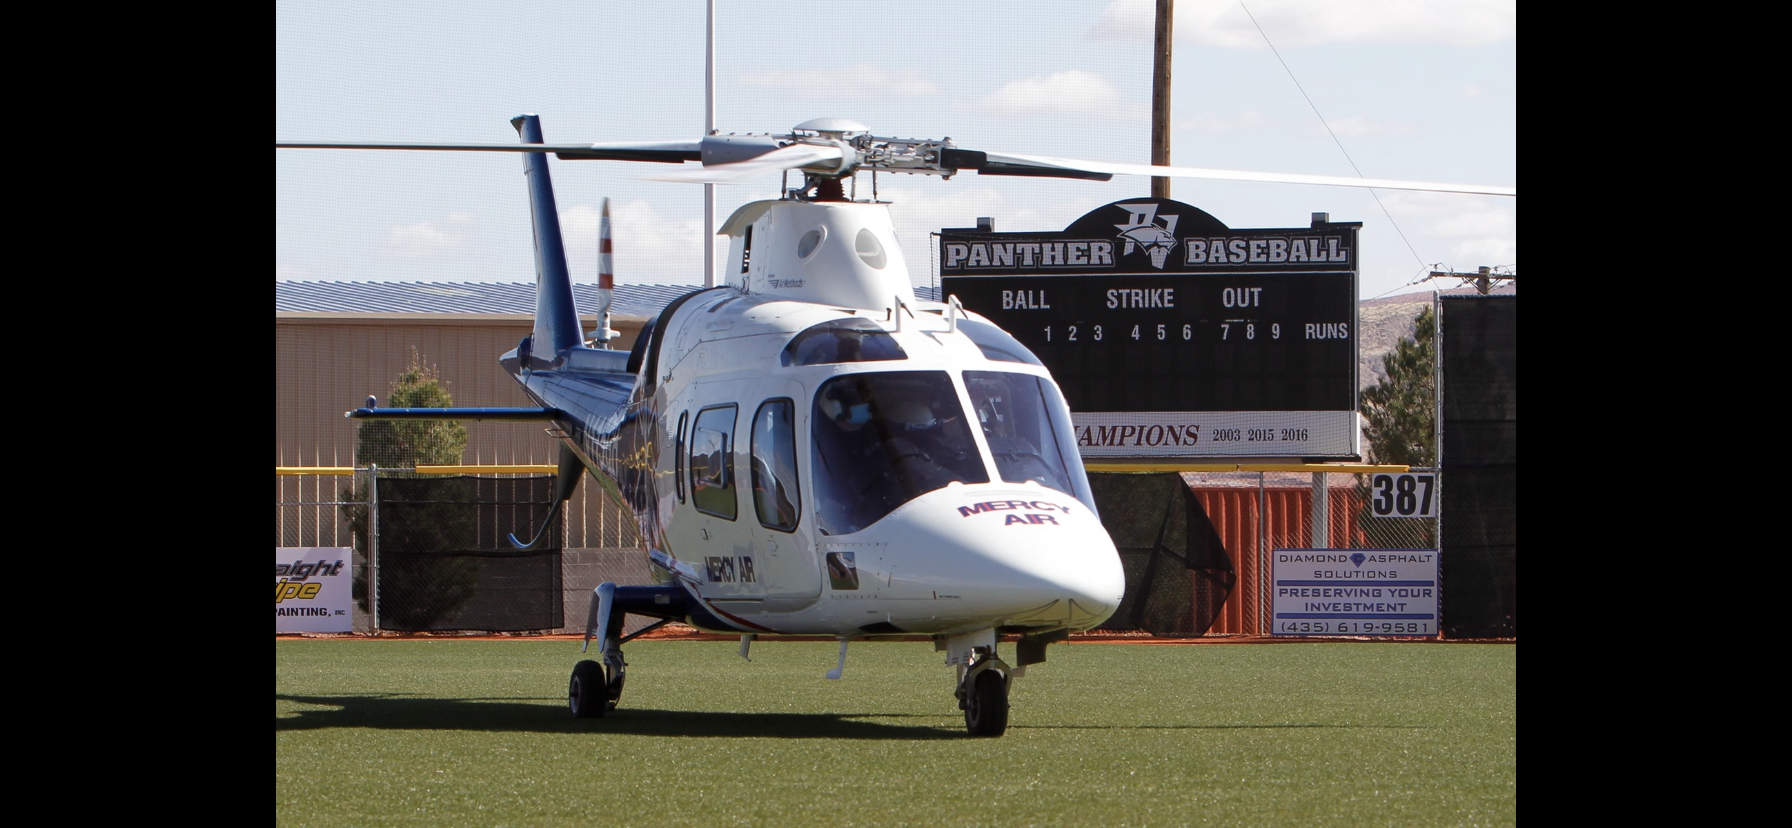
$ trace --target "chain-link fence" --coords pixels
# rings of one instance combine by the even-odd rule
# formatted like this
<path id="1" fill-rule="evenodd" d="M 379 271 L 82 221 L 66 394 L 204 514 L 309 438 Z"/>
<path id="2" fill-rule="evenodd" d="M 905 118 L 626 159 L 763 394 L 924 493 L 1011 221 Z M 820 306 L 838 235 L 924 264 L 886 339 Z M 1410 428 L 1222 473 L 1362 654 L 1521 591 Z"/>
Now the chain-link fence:
<path id="1" fill-rule="evenodd" d="M 650 582 L 635 520 L 606 498 L 590 498 L 600 487 L 586 485 L 574 500 L 586 514 L 575 521 L 570 508 L 555 517 L 539 548 L 518 553 L 508 538 L 533 539 L 552 506 L 553 476 L 418 476 L 405 470 L 359 471 L 353 475 L 277 475 L 277 547 L 353 547 L 356 578 L 355 630 L 582 631 L 590 591 L 603 581 L 637 585 Z M 1438 549 L 1439 518 L 1377 516 L 1369 474 L 1296 472 L 1187 472 L 1178 474 L 1091 474 L 1092 489 L 1127 573 L 1127 598 L 1102 629 L 1170 636 L 1269 634 L 1272 608 L 1271 555 L 1276 549 Z M 1466 576 L 1454 585 L 1463 592 L 1478 589 Z"/>
<path id="2" fill-rule="evenodd" d="M 418 475 L 407 469 L 316 470 L 276 475 L 276 547 L 351 547 L 354 582 L 353 628 L 357 631 L 581 632 L 590 591 L 600 583 L 643 584 L 650 581 L 635 522 L 594 485 L 586 486 L 543 527 L 553 504 L 553 475 Z M 541 541 L 526 551 L 516 549 L 510 538 L 526 543 L 541 531 Z"/>
<path id="3" fill-rule="evenodd" d="M 1121 607 L 1102 629 L 1142 631 L 1167 636 L 1217 634 L 1268 635 L 1273 602 L 1271 556 L 1276 549 L 1438 549 L 1437 519 L 1384 517 L 1374 514 L 1369 474 L 1302 472 L 1189 472 L 1178 474 L 1091 474 L 1091 481 L 1104 522 L 1120 551 L 1128 580 L 1127 595 Z"/>

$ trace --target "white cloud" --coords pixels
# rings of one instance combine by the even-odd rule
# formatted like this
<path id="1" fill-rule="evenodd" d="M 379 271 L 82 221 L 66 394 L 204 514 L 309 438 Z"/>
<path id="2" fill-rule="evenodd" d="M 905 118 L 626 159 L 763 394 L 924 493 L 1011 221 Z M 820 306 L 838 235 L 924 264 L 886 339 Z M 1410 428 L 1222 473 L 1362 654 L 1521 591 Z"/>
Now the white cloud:
<path id="1" fill-rule="evenodd" d="M 860 63 L 844 69 L 779 70 L 741 75 L 741 80 L 748 85 L 762 88 L 794 91 L 809 95 L 860 98 L 902 97 L 921 97 L 939 94 L 940 88 L 920 72 L 910 69 L 891 70 L 865 63 Z"/>
<path id="2" fill-rule="evenodd" d="M 1440 236 L 1461 238 L 1482 237 L 1491 234 L 1516 234 L 1515 214 L 1509 210 L 1493 208 L 1462 211 L 1438 217 L 1432 225 L 1432 231 Z"/>
<path id="3" fill-rule="evenodd" d="M 1382 193 L 1381 201 L 1397 219 L 1422 257 L 1428 261 L 1439 260 L 1448 270 L 1470 272 L 1481 266 L 1516 264 L 1516 205 L 1511 199 L 1430 193 Z"/>
<path id="4" fill-rule="evenodd" d="M 1516 238 L 1479 238 L 1462 241 L 1451 249 L 1452 261 L 1464 263 L 1460 266 L 1451 265 L 1451 272 L 1473 272 L 1482 266 L 1498 267 L 1517 264 Z"/>
<path id="5" fill-rule="evenodd" d="M 1248 15 L 1238 0 L 1178 0 L 1174 10 L 1176 42 L 1180 45 L 1246 49 L 1266 48 L 1259 24 L 1278 48 L 1337 43 L 1403 43 L 1471 46 L 1516 38 L 1516 0 L 1250 0 Z M 1085 34 L 1090 40 L 1127 43 L 1150 43 L 1156 10 L 1153 0 L 1112 0 Z"/>
<path id="6" fill-rule="evenodd" d="M 671 218 L 646 201 L 635 200 L 611 202 L 613 257 L 616 283 L 635 284 L 652 282 L 699 283 L 703 280 L 702 248 L 703 224 L 701 218 Z M 601 215 L 601 207 L 582 203 L 560 211 L 563 241 L 567 251 L 569 269 L 575 282 L 595 282 L 597 275 L 597 246 Z M 718 246 L 725 246 L 725 241 L 718 239 Z"/>
<path id="7" fill-rule="evenodd" d="M 1149 43 L 1153 40 L 1154 32 L 1155 9 L 1153 0 L 1111 0 L 1085 35 L 1087 39 L 1099 42 L 1124 43 Z"/>
<path id="8" fill-rule="evenodd" d="M 1094 116 L 1123 119 L 1142 119 L 1148 116 L 1148 106 L 1126 100 L 1117 87 L 1101 75 L 1077 69 L 1011 81 L 995 92 L 982 98 L 973 105 L 980 114 L 1007 117 L 1068 116 Z"/>
<path id="9" fill-rule="evenodd" d="M 474 221 L 471 213 L 455 212 L 439 222 L 428 221 L 389 227 L 381 247 L 382 254 L 405 259 L 431 258 L 449 253 L 461 247 L 471 232 Z"/>

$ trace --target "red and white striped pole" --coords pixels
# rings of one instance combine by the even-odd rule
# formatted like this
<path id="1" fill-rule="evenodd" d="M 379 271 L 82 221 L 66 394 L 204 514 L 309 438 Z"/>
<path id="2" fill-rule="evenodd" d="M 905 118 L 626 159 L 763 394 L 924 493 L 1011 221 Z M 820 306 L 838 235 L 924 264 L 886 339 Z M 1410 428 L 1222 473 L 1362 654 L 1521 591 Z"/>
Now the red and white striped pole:
<path id="1" fill-rule="evenodd" d="M 611 310 L 614 284 L 612 254 L 612 242 L 609 200 L 606 196 L 602 203 L 599 233 L 599 253 L 598 257 L 599 283 L 598 293 L 599 297 L 598 327 L 591 338 L 605 344 L 618 333 L 610 328 Z"/>

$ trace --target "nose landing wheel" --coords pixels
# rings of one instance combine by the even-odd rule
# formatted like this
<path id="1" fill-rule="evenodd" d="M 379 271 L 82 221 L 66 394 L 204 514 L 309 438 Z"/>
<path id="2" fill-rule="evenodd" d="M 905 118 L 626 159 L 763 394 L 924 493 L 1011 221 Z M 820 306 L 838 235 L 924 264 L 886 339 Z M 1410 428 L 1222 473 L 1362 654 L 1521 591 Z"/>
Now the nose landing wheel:
<path id="1" fill-rule="evenodd" d="M 1003 735 L 1008 724 L 1010 668 L 991 652 L 979 648 L 967 666 L 957 693 L 965 718 L 967 734 L 973 737 L 998 737 Z"/>

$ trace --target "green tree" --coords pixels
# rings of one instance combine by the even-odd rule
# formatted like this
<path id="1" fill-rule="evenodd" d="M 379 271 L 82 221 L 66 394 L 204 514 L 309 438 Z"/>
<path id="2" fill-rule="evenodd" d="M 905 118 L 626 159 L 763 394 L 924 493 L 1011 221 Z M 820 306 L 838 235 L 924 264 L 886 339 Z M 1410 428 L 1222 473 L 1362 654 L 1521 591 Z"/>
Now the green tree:
<path id="1" fill-rule="evenodd" d="M 463 606 L 477 591 L 478 561 L 463 555 L 433 554 L 473 548 L 473 524 L 468 508 L 471 495 L 436 502 L 389 507 L 380 517 L 380 626 L 408 630 L 428 629 Z M 357 464 L 379 466 L 382 480 L 417 477 L 407 470 L 418 465 L 452 465 L 462 463 L 467 441 L 466 426 L 458 420 L 372 420 L 360 422 L 357 433 Z M 389 388 L 385 408 L 452 408 L 452 395 L 445 389 L 436 370 L 412 346 L 409 364 Z M 364 483 L 358 483 L 342 494 L 352 504 L 344 507 L 362 561 L 368 560 L 368 491 Z M 364 611 L 368 608 L 367 572 L 357 567 L 354 596 Z"/>
<path id="2" fill-rule="evenodd" d="M 370 420 L 360 424 L 357 436 L 357 462 L 361 465 L 376 464 L 383 468 L 401 468 L 419 465 L 453 465 L 461 463 L 467 443 L 467 432 L 464 424 L 457 420 Z M 444 408 L 453 406 L 452 396 L 443 386 L 435 369 L 425 364 L 417 349 L 412 346 L 409 365 L 392 384 L 385 402 L 385 408 Z"/>
<path id="3" fill-rule="evenodd" d="M 1392 351 L 1382 357 L 1386 378 L 1362 393 L 1360 411 L 1365 419 L 1370 462 L 1433 469 L 1436 461 L 1435 316 L 1429 304 L 1415 316 L 1414 336 L 1401 339 Z M 1358 525 L 1363 533 L 1360 542 L 1369 548 L 1430 548 L 1436 544 L 1436 518 L 1413 519 L 1378 517 L 1371 512 L 1368 475 L 1357 476 Z"/>
<path id="4" fill-rule="evenodd" d="M 1417 467 L 1434 468 L 1436 458 L 1435 319 L 1432 307 L 1427 304 L 1416 317 L 1414 335 L 1400 340 L 1392 351 L 1383 356 L 1385 379 L 1363 392 L 1361 410 L 1365 420 L 1371 462 L 1386 464 L 1401 464 Z"/>

